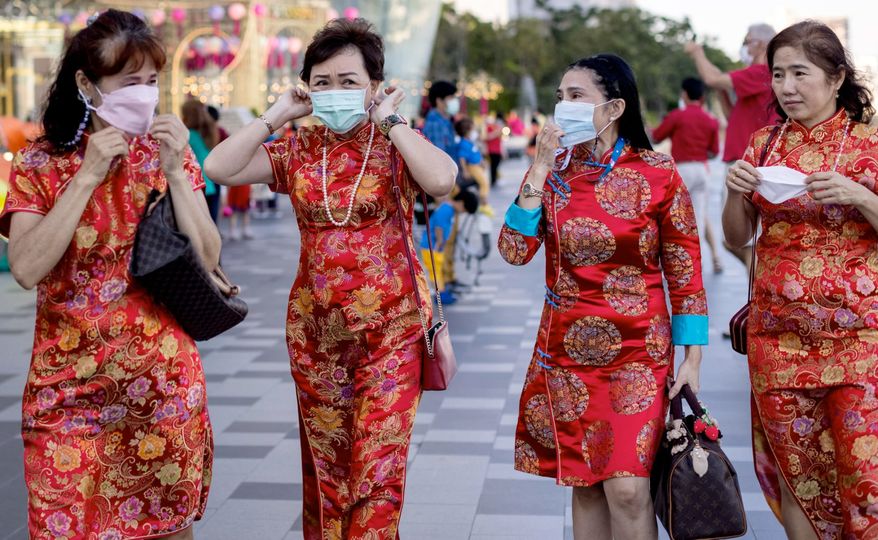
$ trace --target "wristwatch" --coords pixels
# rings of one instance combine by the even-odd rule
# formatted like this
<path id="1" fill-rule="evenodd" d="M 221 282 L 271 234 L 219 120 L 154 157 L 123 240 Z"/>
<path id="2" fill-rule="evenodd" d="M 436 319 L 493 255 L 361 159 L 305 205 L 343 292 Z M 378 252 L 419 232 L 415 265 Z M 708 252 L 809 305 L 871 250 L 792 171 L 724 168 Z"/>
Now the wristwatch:
<path id="1" fill-rule="evenodd" d="M 521 193 L 523 197 L 528 198 L 542 198 L 544 194 L 544 191 L 536 188 L 530 183 L 524 183 Z"/>
<path id="2" fill-rule="evenodd" d="M 389 138 L 390 134 L 390 130 L 396 125 L 401 124 L 407 124 L 406 120 L 400 115 L 396 113 L 393 113 L 384 118 L 378 125 L 380 131 L 385 137 Z"/>

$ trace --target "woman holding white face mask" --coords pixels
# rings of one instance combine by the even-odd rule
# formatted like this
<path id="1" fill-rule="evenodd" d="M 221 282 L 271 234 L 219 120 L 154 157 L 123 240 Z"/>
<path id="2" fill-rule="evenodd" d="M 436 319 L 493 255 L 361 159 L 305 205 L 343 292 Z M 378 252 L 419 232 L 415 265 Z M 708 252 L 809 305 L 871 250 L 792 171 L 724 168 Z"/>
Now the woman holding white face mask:
<path id="1" fill-rule="evenodd" d="M 559 484 L 573 487 L 573 526 L 575 539 L 613 538 L 626 540 L 657 538 L 656 522 L 649 490 L 650 469 L 663 432 L 668 402 L 668 379 L 673 376 L 674 345 L 685 346 L 686 352 L 670 394 L 674 396 L 685 383 L 698 392 L 701 346 L 707 344 L 707 304 L 701 278 L 699 238 L 690 197 L 670 157 L 653 151 L 644 129 L 634 74 L 620 57 L 604 53 L 572 63 L 562 77 L 554 119 L 537 136 L 537 154 L 516 201 L 509 209 L 499 240 L 500 253 L 511 265 L 527 264 L 545 242 L 546 260 L 545 306 L 521 398 L 515 448 L 515 469 L 556 479 Z M 667 280 L 673 315 L 668 317 L 663 277 Z"/>
<path id="2" fill-rule="evenodd" d="M 204 162 L 207 174 L 219 184 L 268 183 L 274 191 L 290 194 L 301 233 L 300 265 L 290 296 L 286 333 L 298 398 L 303 462 L 303 526 L 305 539 L 396 538 L 403 496 L 407 452 L 420 392 L 420 374 L 424 335 L 413 287 L 418 287 L 422 299 L 430 298 L 422 270 L 416 267 L 417 283 L 412 282 L 406 251 L 417 262 L 410 233 L 414 197 L 419 189 L 438 197 L 451 191 L 458 171 L 450 158 L 408 127 L 395 110 L 406 95 L 399 89 L 381 90 L 384 60 L 382 40 L 365 20 L 336 19 L 316 34 L 306 51 L 302 74 L 311 92 L 296 88 L 288 92 L 262 116 L 217 146 Z M 262 145 L 266 136 L 287 122 L 312 114 L 325 125 L 300 128 L 292 140 L 284 138 Z M 405 224 L 399 222 L 394 185 L 399 184 Z M 423 305 L 423 318 L 430 319 L 431 305 Z"/>

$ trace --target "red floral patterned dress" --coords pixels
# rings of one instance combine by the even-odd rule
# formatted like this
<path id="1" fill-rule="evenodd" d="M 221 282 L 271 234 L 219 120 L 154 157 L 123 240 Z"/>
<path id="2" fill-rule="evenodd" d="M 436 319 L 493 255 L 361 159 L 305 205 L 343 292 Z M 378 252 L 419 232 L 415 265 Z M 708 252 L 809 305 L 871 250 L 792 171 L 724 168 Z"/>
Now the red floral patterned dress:
<path id="1" fill-rule="evenodd" d="M 780 518 L 780 481 L 785 481 L 821 538 L 878 538 L 878 306 L 878 232 L 853 206 L 821 205 L 805 195 L 774 205 L 756 193 L 752 198 L 761 219 L 761 232 L 757 244 L 757 264 L 748 330 L 748 353 L 753 393 L 754 448 L 757 476 L 770 505 Z M 793 121 L 772 144 L 765 166 L 785 166 L 807 174 L 832 170 L 838 159 L 837 172 L 878 192 L 878 128 L 849 120 L 842 109 L 829 119 L 809 129 Z M 773 128 L 767 127 L 755 133 L 743 158 L 753 164 L 762 152 Z"/>
<path id="2" fill-rule="evenodd" d="M 535 347 L 521 397 L 515 448 L 515 469 L 525 472 L 555 478 L 560 485 L 590 486 L 610 478 L 631 476 L 648 477 L 661 435 L 667 407 L 666 380 L 673 367 L 673 344 L 707 344 L 706 298 L 701 279 L 699 239 L 691 200 L 669 156 L 626 146 L 614 167 L 602 178 L 603 168 L 585 165 L 586 152 L 580 144 L 566 170 L 548 177 L 541 209 L 530 214 L 513 203 L 499 238 L 499 251 L 506 261 L 518 265 L 528 263 L 544 243 L 546 248 L 546 298 Z M 668 316 L 662 269 L 667 280 L 674 320 Z M 534 220 L 532 231 L 521 220 L 524 212 Z M 609 151 L 600 162 L 609 163 Z"/>
<path id="3" fill-rule="evenodd" d="M 95 189 L 64 256 L 38 286 L 34 349 L 23 399 L 23 428 L 25 477 L 29 495 L 29 526 L 31 538 L 109 540 L 158 537 L 186 528 L 202 515 L 206 504 L 212 461 L 212 434 L 207 411 L 203 370 L 196 346 L 167 310 L 155 303 L 145 289 L 132 280 L 129 265 L 134 236 L 151 189 L 168 187 L 160 166 L 158 140 L 146 137 L 132 140 L 129 154 L 113 168 L 105 181 Z M 12 212 L 46 214 L 50 211 L 82 164 L 85 143 L 76 151 L 50 156 L 44 143 L 33 143 L 16 155 L 6 209 L 0 218 L 0 234 L 7 235 Z M 190 152 L 183 164 L 194 190 L 203 188 L 200 170 Z"/>
<path id="4" fill-rule="evenodd" d="M 326 540 L 356 538 L 395 539 L 402 506 L 408 447 L 420 394 L 421 356 L 425 341 L 415 300 L 391 181 L 390 142 L 377 131 L 348 225 L 341 227 L 332 224 L 325 213 L 322 189 L 322 149 L 327 143 L 327 192 L 335 221 L 343 222 L 366 151 L 371 130 L 369 124 L 345 140 L 323 127 L 300 128 L 293 139 L 282 138 L 265 145 L 274 173 L 273 191 L 290 194 L 301 235 L 300 265 L 290 294 L 286 332 L 293 377 L 296 382 L 301 431 L 303 471 L 304 537 L 309 540 Z M 400 163 L 403 210 L 410 224 L 416 187 Z M 421 298 L 429 298 L 422 270 L 416 267 Z M 430 317 L 430 306 L 425 306 L 425 317 Z"/>

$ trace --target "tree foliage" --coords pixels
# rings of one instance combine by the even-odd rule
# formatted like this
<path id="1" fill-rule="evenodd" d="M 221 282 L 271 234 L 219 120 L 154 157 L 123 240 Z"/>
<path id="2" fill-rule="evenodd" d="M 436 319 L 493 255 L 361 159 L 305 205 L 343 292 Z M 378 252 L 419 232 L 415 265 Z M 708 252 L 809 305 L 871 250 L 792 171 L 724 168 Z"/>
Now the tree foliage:
<path id="1" fill-rule="evenodd" d="M 637 8 L 613 9 L 595 8 L 585 10 L 577 6 L 567 9 L 553 9 L 540 2 L 549 16 L 544 19 L 516 19 L 504 25 L 481 21 L 468 13 L 458 13 L 448 4 L 444 5 L 431 62 L 429 79 L 464 80 L 468 75 L 483 71 L 503 84 L 504 90 L 494 107 L 501 110 L 511 109 L 518 104 L 521 77 L 529 74 L 535 81 L 539 106 L 547 112 L 553 107 L 555 90 L 566 66 L 580 58 L 603 52 L 615 53 L 626 59 L 635 71 L 644 108 L 648 115 L 654 117 L 667 111 L 677 100 L 682 78 L 698 75 L 691 60 L 683 51 L 683 45 L 695 36 L 688 19 L 680 21 L 652 14 Z M 727 56 L 708 42 L 705 47 L 708 57 L 724 71 L 736 66 Z"/>

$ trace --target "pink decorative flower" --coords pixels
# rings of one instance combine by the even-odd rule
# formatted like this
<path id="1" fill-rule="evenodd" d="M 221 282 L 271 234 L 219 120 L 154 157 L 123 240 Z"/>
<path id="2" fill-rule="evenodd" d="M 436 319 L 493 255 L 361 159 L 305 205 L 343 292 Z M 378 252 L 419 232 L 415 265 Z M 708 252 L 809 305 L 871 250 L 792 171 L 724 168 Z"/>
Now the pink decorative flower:
<path id="1" fill-rule="evenodd" d="M 100 413 L 99 422 L 103 424 L 110 424 L 115 423 L 121 420 L 126 416 L 128 409 L 123 405 L 119 404 L 115 404 L 103 408 Z"/>
<path id="2" fill-rule="evenodd" d="M 103 532 L 98 536 L 98 540 L 122 540 L 122 535 L 117 529 L 113 528 L 114 529 L 109 529 Z"/>
<path id="3" fill-rule="evenodd" d="M 119 514 L 122 519 L 127 522 L 128 521 L 136 520 L 143 507 L 143 502 L 133 496 L 125 501 L 119 508 Z"/>
<path id="4" fill-rule="evenodd" d="M 121 279 L 110 279 L 102 285 L 99 297 L 102 302 L 106 303 L 110 303 L 115 301 L 122 297 L 128 287 L 125 281 Z"/>
<path id="5" fill-rule="evenodd" d="M 48 409 L 54 406 L 56 402 L 58 397 L 58 393 L 53 389 L 49 387 L 41 389 L 37 395 L 37 399 L 38 405 L 40 409 Z"/>
<path id="6" fill-rule="evenodd" d="M 129 398 L 135 400 L 144 397 L 149 390 L 150 386 L 150 380 L 141 376 L 128 386 L 126 392 Z"/>
<path id="7" fill-rule="evenodd" d="M 49 516 L 46 522 L 46 526 L 51 533 L 57 537 L 66 537 L 72 523 L 72 519 L 61 511 L 57 511 Z"/>

